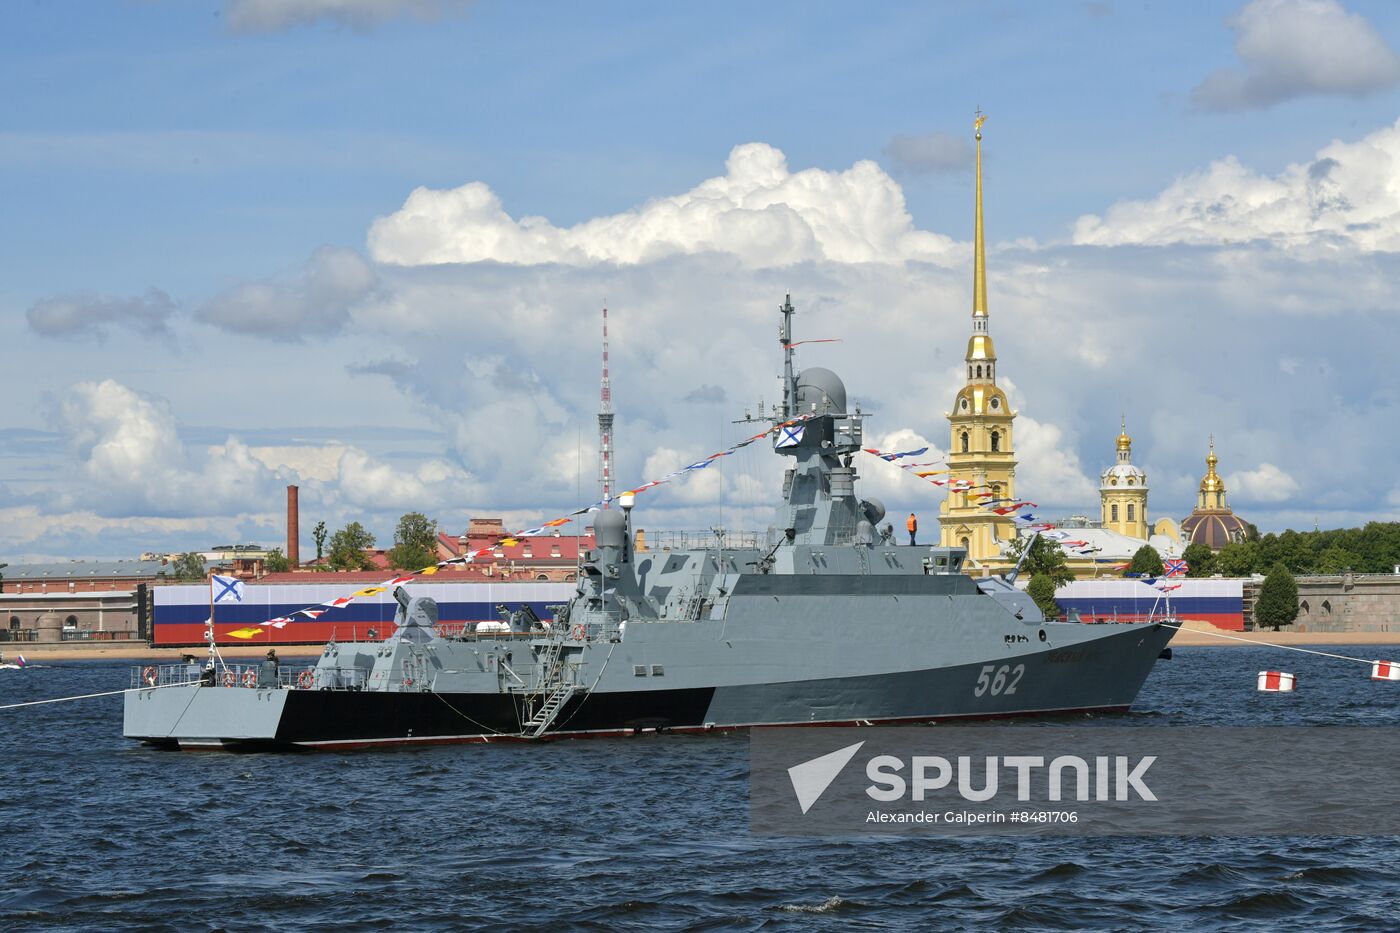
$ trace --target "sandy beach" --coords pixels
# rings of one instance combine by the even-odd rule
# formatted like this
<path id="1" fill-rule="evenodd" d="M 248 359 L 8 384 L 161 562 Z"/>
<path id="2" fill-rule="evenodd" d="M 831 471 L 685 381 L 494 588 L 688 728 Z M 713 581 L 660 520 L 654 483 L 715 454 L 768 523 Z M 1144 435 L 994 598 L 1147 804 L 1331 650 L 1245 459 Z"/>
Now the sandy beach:
<path id="1" fill-rule="evenodd" d="M 1276 631 L 1228 632 L 1201 622 L 1188 622 L 1171 641 L 1172 646 L 1206 646 L 1237 647 L 1249 644 L 1269 644 L 1295 646 L 1322 645 L 1400 645 L 1400 631 L 1390 632 L 1316 632 Z"/>

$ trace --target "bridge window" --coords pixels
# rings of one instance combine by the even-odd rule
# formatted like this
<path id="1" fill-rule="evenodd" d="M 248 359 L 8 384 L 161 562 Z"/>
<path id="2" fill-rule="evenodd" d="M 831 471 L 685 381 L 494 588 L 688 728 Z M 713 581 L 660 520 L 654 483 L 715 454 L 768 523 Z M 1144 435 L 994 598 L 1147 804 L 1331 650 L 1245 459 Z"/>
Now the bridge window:
<path id="1" fill-rule="evenodd" d="M 547 581 L 548 577 L 546 573 L 537 574 L 536 579 L 538 581 Z"/>

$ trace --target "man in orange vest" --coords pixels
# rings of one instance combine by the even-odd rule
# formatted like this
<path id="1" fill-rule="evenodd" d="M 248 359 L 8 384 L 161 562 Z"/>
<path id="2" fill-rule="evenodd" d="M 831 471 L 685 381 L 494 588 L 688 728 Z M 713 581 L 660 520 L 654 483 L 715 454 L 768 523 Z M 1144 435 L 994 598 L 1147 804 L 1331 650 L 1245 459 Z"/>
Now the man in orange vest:
<path id="1" fill-rule="evenodd" d="M 910 538 L 910 546 L 916 546 L 916 536 L 918 525 L 916 517 L 914 513 L 910 513 L 906 525 Z"/>

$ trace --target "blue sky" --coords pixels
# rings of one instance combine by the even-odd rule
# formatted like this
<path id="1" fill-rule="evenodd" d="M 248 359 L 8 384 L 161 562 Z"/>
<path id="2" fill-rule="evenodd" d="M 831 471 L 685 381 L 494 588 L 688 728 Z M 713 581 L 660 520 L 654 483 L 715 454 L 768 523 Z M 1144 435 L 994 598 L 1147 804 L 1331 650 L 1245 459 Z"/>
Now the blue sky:
<path id="1" fill-rule="evenodd" d="M 1396 401 L 1393 217 L 1382 192 L 1397 186 L 1388 131 L 1400 116 L 1400 12 L 1392 4 L 1298 0 L 1185 4 L 524 4 L 370 0 L 13 4 L 0 11 L 0 78 L 10 90 L 0 141 L 0 307 L 9 416 L 0 427 L 0 558 L 184 548 L 234 536 L 278 540 L 276 487 L 300 479 L 331 524 L 362 517 L 386 538 L 399 511 L 418 506 L 455 527 L 471 514 L 541 515 L 572 501 L 596 395 L 596 309 L 605 298 L 615 307 L 620 469 L 637 475 L 717 441 L 721 422 L 769 386 L 771 309 L 790 288 L 809 326 L 848 341 L 811 359 L 844 372 L 854 394 L 881 403 L 877 432 L 906 431 L 943 446 L 951 376 L 966 335 L 971 176 L 963 159 L 973 107 L 987 110 L 987 203 L 993 331 L 1024 422 L 1022 490 L 1069 510 L 1089 508 L 1123 408 L 1153 482 L 1152 513 L 1180 518 L 1190 507 L 1208 433 L 1215 432 L 1238 510 L 1267 529 L 1396 517 L 1400 486 L 1354 465 L 1400 453 L 1400 442 L 1378 439 Z M 731 149 L 754 142 L 782 152 L 789 173 L 820 172 L 792 208 L 803 218 L 840 215 L 843 241 L 897 242 L 881 192 L 898 191 L 911 230 L 942 238 L 941 245 L 857 255 L 830 245 L 766 254 L 731 224 L 698 243 L 601 258 L 593 240 L 673 235 L 642 206 L 725 176 Z M 545 217 L 553 230 L 615 218 L 566 246 L 507 254 L 480 246 L 506 229 L 483 215 L 436 223 L 436 246 L 372 247 L 375 221 L 398 216 L 414 189 L 443 193 L 476 182 L 489 189 L 508 218 Z M 732 475 L 717 485 L 655 499 L 655 524 L 704 526 L 744 485 Z M 927 490 L 871 477 L 884 498 L 932 514 Z M 1293 165 L 1310 167 L 1338 206 L 1334 224 L 1309 184 L 1286 182 Z M 700 384 L 726 386 L 726 403 L 700 413 L 682 399 Z M 121 451 L 166 450 L 170 474 Z M 868 159 L 884 178 L 839 179 Z M 757 463 L 749 500 L 772 493 Z M 1322 150 L 1343 145 L 1331 182 Z M 502 469 L 501 458 L 524 455 L 536 466 Z"/>

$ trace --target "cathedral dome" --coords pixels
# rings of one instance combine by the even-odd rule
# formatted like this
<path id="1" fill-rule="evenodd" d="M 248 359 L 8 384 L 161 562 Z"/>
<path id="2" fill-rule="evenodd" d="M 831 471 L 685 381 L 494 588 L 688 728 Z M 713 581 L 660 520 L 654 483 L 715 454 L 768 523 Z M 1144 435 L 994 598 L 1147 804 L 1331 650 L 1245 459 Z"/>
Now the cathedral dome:
<path id="1" fill-rule="evenodd" d="M 1181 530 L 1187 544 L 1202 543 L 1217 551 L 1232 542 L 1245 540 L 1247 536 L 1247 524 L 1232 512 L 1214 513 L 1196 511 L 1182 521 Z"/>
<path id="2" fill-rule="evenodd" d="M 1213 438 L 1207 460 L 1208 472 L 1201 480 L 1197 508 L 1181 522 L 1181 532 L 1188 543 L 1202 543 L 1218 551 L 1228 543 L 1246 540 L 1248 532 L 1248 524 L 1232 512 L 1227 503 L 1225 484 L 1217 471 L 1218 457 L 1213 450 Z"/>
<path id="3" fill-rule="evenodd" d="M 955 410 L 950 414 L 959 415 L 975 414 L 990 415 L 1013 415 L 1004 391 L 996 385 L 987 383 L 978 384 L 974 383 L 960 389 L 954 400 Z"/>
<path id="4" fill-rule="evenodd" d="M 1140 487 L 1145 488 L 1147 484 L 1146 474 L 1140 469 L 1130 463 L 1118 463 L 1101 473 L 1101 486 L 1106 487 Z"/>

